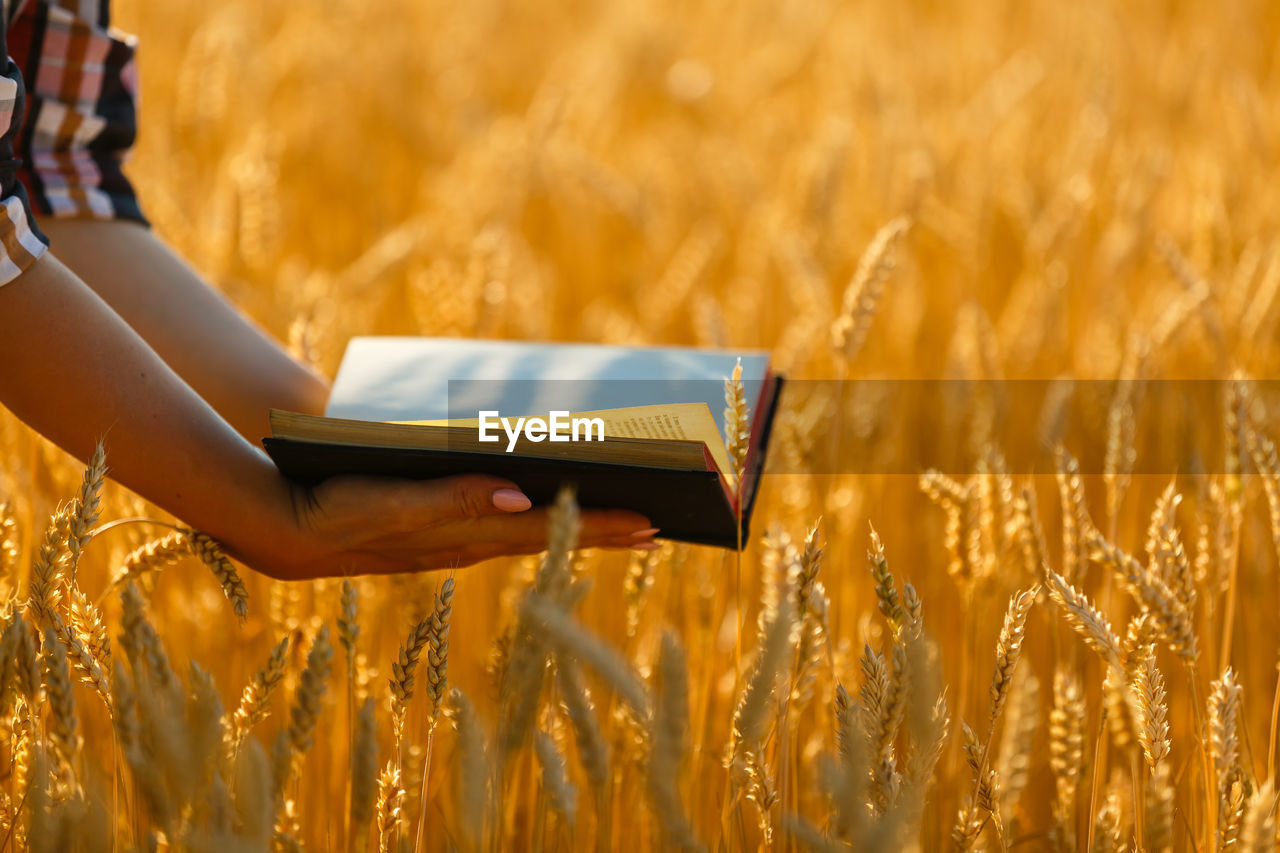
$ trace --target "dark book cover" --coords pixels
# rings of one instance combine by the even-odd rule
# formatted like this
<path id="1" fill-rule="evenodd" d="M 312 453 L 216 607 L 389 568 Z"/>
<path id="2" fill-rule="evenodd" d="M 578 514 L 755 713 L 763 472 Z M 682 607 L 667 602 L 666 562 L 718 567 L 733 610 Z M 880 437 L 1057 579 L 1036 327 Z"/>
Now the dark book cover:
<path id="1" fill-rule="evenodd" d="M 737 520 L 730 497 L 717 470 L 687 470 L 445 449 L 418 449 L 332 444 L 271 437 L 263 439 L 264 447 L 282 473 L 301 484 L 310 486 L 337 475 L 362 475 L 426 479 L 473 473 L 499 476 L 515 482 L 536 505 L 551 505 L 561 486 L 574 485 L 580 507 L 627 509 L 643 514 L 661 531 L 659 538 L 736 549 L 738 542 Z M 776 376 L 764 388 L 759 410 L 753 418 L 754 448 L 744 480 L 741 539 L 746 540 L 783 380 Z"/>

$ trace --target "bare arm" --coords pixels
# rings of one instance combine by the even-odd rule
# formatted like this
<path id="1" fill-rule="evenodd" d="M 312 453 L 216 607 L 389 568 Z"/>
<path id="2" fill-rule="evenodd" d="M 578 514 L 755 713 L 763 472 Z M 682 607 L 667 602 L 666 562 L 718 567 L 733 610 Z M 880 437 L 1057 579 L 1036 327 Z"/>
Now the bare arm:
<path id="1" fill-rule="evenodd" d="M 78 458 L 87 458 L 100 436 L 107 439 L 111 463 L 121 482 L 213 536 L 231 541 L 260 541 L 289 528 L 290 490 L 263 455 L 248 444 L 167 366 L 127 324 L 49 253 L 0 291 L 0 400 L 26 422 Z"/>
<path id="2" fill-rule="evenodd" d="M 469 476 L 422 482 L 339 477 L 308 491 L 287 483 L 263 453 L 244 439 L 158 357 L 141 337 L 51 254 L 44 255 L 16 280 L 0 287 L 0 400 L 28 424 L 81 459 L 87 458 L 99 437 L 105 436 L 113 478 L 219 540 L 248 566 L 283 579 L 372 572 L 393 572 L 465 564 L 500 554 L 536 552 L 545 545 L 545 513 L 533 509 L 512 483 L 493 477 Z M 632 512 L 584 512 L 582 544 L 627 547 L 651 540 L 646 519 Z"/>
<path id="3" fill-rule="evenodd" d="M 321 413 L 329 392 L 326 381 L 292 359 L 278 344 L 204 281 L 147 228 L 125 220 L 102 221 L 41 218 L 39 225 L 50 238 L 59 259 L 92 289 L 144 339 L 156 353 L 239 432 L 255 444 L 269 432 L 267 417 L 269 408 Z"/>

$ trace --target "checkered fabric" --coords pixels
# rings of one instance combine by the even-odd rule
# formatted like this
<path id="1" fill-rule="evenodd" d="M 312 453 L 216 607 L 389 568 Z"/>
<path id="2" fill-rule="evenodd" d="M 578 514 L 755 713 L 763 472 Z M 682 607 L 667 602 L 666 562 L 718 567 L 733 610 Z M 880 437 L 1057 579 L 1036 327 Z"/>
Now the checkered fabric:
<path id="1" fill-rule="evenodd" d="M 22 164 L 14 154 L 20 144 L 17 138 L 25 107 L 25 91 L 19 66 L 7 55 L 0 76 L 0 207 L 4 208 L 0 220 L 0 285 L 10 282 L 46 251 L 48 242 L 35 226 L 26 190 L 17 176 Z M 10 0 L 4 0 L 4 14 L 0 18 L 0 35 L 7 36 L 5 26 L 10 16 Z"/>
<path id="2" fill-rule="evenodd" d="M 109 0 L 10 0 L 20 3 L 11 21 L 7 41 L 8 52 L 27 82 L 28 105 L 17 141 L 17 154 L 24 161 L 18 174 L 37 213 L 54 216 L 145 221 L 132 188 L 120 167 L 136 136 L 134 39 L 109 29 Z"/>

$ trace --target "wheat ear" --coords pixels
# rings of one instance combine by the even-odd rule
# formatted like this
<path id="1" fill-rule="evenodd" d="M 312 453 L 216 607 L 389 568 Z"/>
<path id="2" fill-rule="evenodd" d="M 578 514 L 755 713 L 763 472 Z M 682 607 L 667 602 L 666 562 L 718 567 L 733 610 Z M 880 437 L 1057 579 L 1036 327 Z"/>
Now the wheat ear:
<path id="1" fill-rule="evenodd" d="M 39 654 L 33 632 L 21 613 L 17 613 L 9 630 L 14 632 L 14 679 L 18 692 L 26 701 L 31 708 L 39 707 L 43 682 Z"/>
<path id="2" fill-rule="evenodd" d="M 577 791 L 568 777 L 565 759 L 560 753 L 551 737 L 544 732 L 538 730 L 535 734 L 534 745 L 539 764 L 542 770 L 541 779 L 542 790 L 546 793 L 551 809 L 562 817 L 566 824 L 572 824 L 576 816 L 577 804 Z"/>
<path id="3" fill-rule="evenodd" d="M 1052 808 L 1054 827 L 1052 835 L 1060 850 L 1074 850 L 1076 845 L 1075 829 L 1077 792 L 1079 777 L 1083 768 L 1084 724 L 1086 707 L 1083 692 L 1076 676 L 1060 669 L 1055 672 L 1054 687 L 1054 705 L 1050 715 L 1050 767 L 1054 775 L 1056 795 Z"/>
<path id="4" fill-rule="evenodd" d="M 308 654 L 306 667 L 301 674 L 299 686 L 295 692 L 288 731 L 290 744 L 296 759 L 311 748 L 313 734 L 321 709 L 321 703 L 326 690 L 333 650 L 328 639 L 328 626 L 322 626 L 317 633 Z"/>
<path id="5" fill-rule="evenodd" d="M 244 585 L 237 571 L 218 543 L 206 534 L 185 527 L 182 531 L 187 537 L 192 551 L 212 572 L 222 588 L 227 600 L 231 602 L 237 617 L 242 623 L 248 615 L 248 595 Z"/>
<path id="6" fill-rule="evenodd" d="M 647 782 L 654 813 L 665 837 L 671 846 L 683 850 L 693 849 L 699 846 L 681 800 L 679 782 L 688 744 L 688 717 L 689 703 L 686 665 L 684 651 L 675 635 L 668 631 L 663 634 L 657 670 L 657 682 L 654 689 L 654 713 L 650 722 L 650 750 Z"/>
<path id="7" fill-rule="evenodd" d="M 47 629 L 44 636 L 44 674 L 45 694 L 49 712 L 48 737 L 61 764 L 69 771 L 79 748 L 79 740 L 76 734 L 76 719 L 70 674 L 66 648 L 52 629 Z"/>
<path id="8" fill-rule="evenodd" d="M 112 582 L 112 588 L 148 573 L 160 571 L 173 565 L 192 553 L 187 535 L 179 530 L 146 543 L 130 552 L 124 559 Z"/>
<path id="9" fill-rule="evenodd" d="M 613 687 L 619 697 L 642 719 L 649 714 L 649 698 L 643 683 L 622 654 L 576 622 L 558 606 L 537 597 L 531 597 L 524 602 L 522 609 L 533 625 L 541 628 L 543 633 L 559 653 L 574 657 L 577 661 L 590 667 Z"/>
<path id="10" fill-rule="evenodd" d="M 5 620 L 3 631 L 0 635 L 0 719 L 7 715 L 12 695 L 16 686 L 17 664 L 16 659 L 19 641 L 18 633 L 20 629 L 18 620 L 19 614 L 13 613 Z"/>
<path id="11" fill-rule="evenodd" d="M 415 853 L 422 849 L 425 827 L 432 754 L 436 727 L 444 700 L 447 683 L 450 626 L 452 611 L 451 604 L 454 592 L 454 579 L 449 575 L 435 592 L 428 639 L 428 682 L 426 692 L 431 703 L 426 752 L 419 796 L 419 813 L 418 828 L 415 844 Z"/>
<path id="12" fill-rule="evenodd" d="M 405 796 L 405 791 L 401 784 L 401 774 L 394 759 L 390 759 L 379 775 L 376 808 L 376 823 L 378 834 L 378 853 L 396 853 L 396 840 L 400 835 L 400 829 L 403 823 L 403 807 Z"/>
<path id="13" fill-rule="evenodd" d="M 229 728 L 231 754 L 237 753 L 252 728 L 267 716 L 273 694 L 283 679 L 289 641 L 287 637 L 274 647 L 264 666 L 256 672 L 243 691 L 238 705 L 232 716 Z"/>
<path id="14" fill-rule="evenodd" d="M 346 657 L 349 680 L 354 681 L 355 660 L 360 629 L 358 622 L 358 591 L 350 579 L 343 579 L 341 589 L 340 611 L 337 621 L 339 642 L 343 649 Z"/>
<path id="15" fill-rule="evenodd" d="M 1239 723 L 1242 689 L 1232 668 L 1228 667 L 1220 678 L 1212 683 L 1208 703 L 1208 732 L 1219 802 L 1219 849 L 1230 850 L 1235 840 L 1227 837 L 1233 826 L 1229 816 L 1239 813 L 1239 804 L 1231 800 L 1233 783 L 1238 783 L 1243 772 L 1240 763 Z M 1238 831 L 1238 823 L 1233 828 Z"/>
<path id="16" fill-rule="evenodd" d="M 155 686 L 171 693 L 176 689 L 177 680 L 158 635 L 147 617 L 145 604 L 141 594 L 134 583 L 128 582 L 121 592 L 122 612 L 121 620 L 122 632 L 119 638 L 120 645 L 125 651 L 134 669 L 135 679 L 145 672 L 154 680 Z"/>
<path id="17" fill-rule="evenodd" d="M 449 639 L 454 589 L 454 580 L 452 576 L 445 578 L 435 596 L 428 637 L 428 666 L 426 691 L 431 704 L 431 718 L 433 726 L 438 716 L 446 696 L 449 649 Z"/>
<path id="18" fill-rule="evenodd" d="M 556 665 L 556 681 L 560 697 L 574 733 L 583 770 L 596 792 L 603 799 L 609 776 L 609 753 L 591 697 L 576 663 L 570 658 L 561 658 Z"/>
<path id="19" fill-rule="evenodd" d="M 499 694 L 500 715 L 497 738 L 498 762 L 503 769 L 525 743 L 533 726 L 545 678 L 550 647 L 532 616 L 522 607 L 518 613 L 516 623 L 505 649 L 507 658 L 502 670 Z M 537 570 L 532 588 L 525 593 L 526 600 L 538 597 L 546 601 L 562 601 L 572 581 L 570 566 L 572 551 L 576 547 L 580 526 L 580 517 L 573 488 L 561 488 L 549 515 L 547 552 Z"/>
<path id="20" fill-rule="evenodd" d="M 895 246 L 912 225 L 908 217 L 897 217 L 884 225 L 877 231 L 859 259 L 856 270 L 843 295 L 841 309 L 831 327 L 832 343 L 842 354 L 846 362 L 852 361 L 861 350 L 880 300 L 884 284 L 895 265 Z"/>
<path id="21" fill-rule="evenodd" d="M 1121 653 L 1122 645 L 1105 616 L 1097 609 L 1087 597 L 1055 572 L 1048 570 L 1049 594 L 1061 608 L 1068 623 L 1081 637 L 1087 645 L 1095 651 L 1114 669 L 1123 672 Z"/>
<path id="22" fill-rule="evenodd" d="M 59 508 L 50 519 L 32 564 L 27 601 L 27 609 L 36 624 L 52 627 L 61 604 L 63 583 L 62 572 L 65 563 L 64 542 L 64 529 L 68 523 L 71 507 L 65 506 Z"/>
<path id="23" fill-rule="evenodd" d="M 429 637 L 432 619 L 428 616 L 413 626 L 392 665 L 392 675 L 389 681 L 391 696 L 391 705 L 396 756 L 399 763 L 403 747 L 403 731 L 408 704 L 412 697 L 415 683 L 414 675 L 422 650 L 426 647 Z"/>
<path id="24" fill-rule="evenodd" d="M 82 553 L 91 538 L 91 529 L 99 518 L 100 498 L 107 471 L 104 445 L 100 441 L 96 446 L 86 468 L 79 493 L 73 504 L 73 509 L 69 518 L 67 544 L 69 556 L 69 573 L 73 583 L 76 578 L 76 571 Z"/>
<path id="25" fill-rule="evenodd" d="M 992 731 L 1008 696 L 1015 668 L 1021 655 L 1028 614 L 1038 592 L 1038 585 L 1018 593 L 1011 597 L 997 644 L 996 663 L 990 688 L 991 708 L 988 726 Z"/>
<path id="26" fill-rule="evenodd" d="M 350 759 L 351 797 L 349 813 L 351 834 L 358 842 L 363 836 L 366 828 L 374 813 L 375 799 L 379 791 L 375 710 L 374 698 L 368 696 L 360 710 Z"/>
<path id="27" fill-rule="evenodd" d="M 874 527 L 870 526 L 870 549 L 868 553 L 868 560 L 874 582 L 879 609 L 893 634 L 897 635 L 901 629 L 905 615 L 896 588 L 894 578 L 888 567 L 882 540 Z"/>
<path id="28" fill-rule="evenodd" d="M 459 772 L 458 777 L 458 808 L 462 833 L 468 850 L 475 851 L 483 849 L 488 820 L 490 771 L 487 744 L 474 709 L 470 702 L 460 690 L 453 688 L 449 695 L 448 712 L 457 731 Z"/>
<path id="29" fill-rule="evenodd" d="M 20 551 L 19 547 L 17 513 L 12 504 L 7 501 L 0 501 L 0 577 L 14 577 L 13 572 L 17 568 Z"/>
<path id="30" fill-rule="evenodd" d="M 724 417 L 724 443 L 733 469 L 730 473 L 735 487 L 740 490 L 745 472 L 746 461 L 750 440 L 750 423 L 742 376 L 741 358 L 739 358 L 729 378 L 725 380 L 724 391 L 725 402 Z"/>
<path id="31" fill-rule="evenodd" d="M 1153 775 L 1170 752 L 1170 726 L 1168 720 L 1168 707 L 1163 676 L 1156 665 L 1154 650 L 1150 649 L 1141 658 L 1134 684 L 1140 716 L 1140 724 L 1137 737 L 1147 763 Z"/>
<path id="32" fill-rule="evenodd" d="M 761 630 L 759 648 L 745 679 L 743 688 L 738 698 L 732 729 L 736 755 L 739 745 L 748 749 L 752 748 L 764 738 L 770 719 L 769 713 L 773 707 L 772 698 L 780 677 L 784 673 L 793 644 L 794 612 L 789 595 L 784 595 L 771 622 Z"/>

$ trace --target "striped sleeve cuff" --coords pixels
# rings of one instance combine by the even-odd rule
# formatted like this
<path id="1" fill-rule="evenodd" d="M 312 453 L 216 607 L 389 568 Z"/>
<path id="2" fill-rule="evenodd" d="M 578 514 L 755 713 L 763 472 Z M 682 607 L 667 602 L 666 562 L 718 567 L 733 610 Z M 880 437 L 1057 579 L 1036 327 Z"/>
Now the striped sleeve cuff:
<path id="1" fill-rule="evenodd" d="M 8 283 L 19 276 L 47 251 L 47 245 L 31 226 L 30 212 L 21 195 L 14 193 L 3 199 L 4 216 L 0 220 L 0 286 Z"/>
<path id="2" fill-rule="evenodd" d="M 3 207 L 3 214 L 0 218 L 0 286 L 9 283 L 32 265 L 47 249 L 48 242 L 36 226 L 27 194 L 16 174 L 22 163 L 15 156 L 15 136 L 24 114 L 25 93 L 20 72 L 13 60 L 8 55 L 0 66 L 0 203 Z M 7 36 L 4 19 L 0 18 L 0 38 Z"/>

